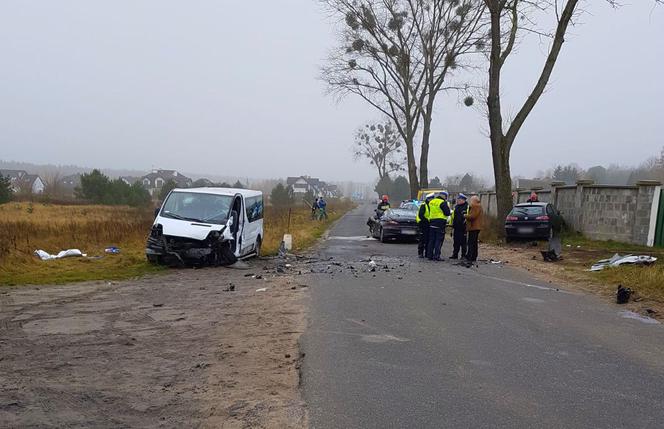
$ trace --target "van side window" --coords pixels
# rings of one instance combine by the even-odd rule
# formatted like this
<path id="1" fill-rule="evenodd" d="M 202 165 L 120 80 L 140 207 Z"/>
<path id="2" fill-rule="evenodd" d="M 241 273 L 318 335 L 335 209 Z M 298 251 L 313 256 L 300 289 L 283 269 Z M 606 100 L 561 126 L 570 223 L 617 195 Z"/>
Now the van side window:
<path id="1" fill-rule="evenodd" d="M 256 196 L 256 197 L 245 198 L 246 215 L 249 222 L 253 222 L 263 218 L 263 213 L 264 209 L 263 204 L 263 200 L 262 196 Z"/>

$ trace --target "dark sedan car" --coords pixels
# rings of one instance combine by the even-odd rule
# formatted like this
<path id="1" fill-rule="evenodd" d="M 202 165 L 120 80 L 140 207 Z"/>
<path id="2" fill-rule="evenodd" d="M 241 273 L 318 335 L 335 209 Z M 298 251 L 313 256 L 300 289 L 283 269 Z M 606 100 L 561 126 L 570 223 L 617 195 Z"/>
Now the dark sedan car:
<path id="1" fill-rule="evenodd" d="M 390 209 L 384 212 L 381 217 L 370 225 L 370 233 L 374 238 L 378 238 L 381 242 L 385 242 L 391 239 L 400 239 L 417 240 L 418 234 L 418 229 L 416 219 L 417 210 L 410 208 L 400 208 Z"/>
<path id="2" fill-rule="evenodd" d="M 549 239 L 553 223 L 560 221 L 560 215 L 550 203 L 540 202 L 534 202 L 532 203 L 522 203 L 515 206 L 506 218 L 505 223 L 506 238 L 509 240 L 521 238 L 528 239 Z"/>

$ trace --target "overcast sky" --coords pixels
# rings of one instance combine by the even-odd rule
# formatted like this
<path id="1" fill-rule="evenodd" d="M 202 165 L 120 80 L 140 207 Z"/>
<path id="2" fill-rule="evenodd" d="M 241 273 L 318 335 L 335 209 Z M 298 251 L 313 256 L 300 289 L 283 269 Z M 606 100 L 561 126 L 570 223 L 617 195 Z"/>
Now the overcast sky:
<path id="1" fill-rule="evenodd" d="M 264 178 L 308 174 L 331 180 L 371 180 L 374 174 L 368 165 L 354 163 L 350 151 L 354 130 L 365 121 L 381 117 L 354 97 L 338 103 L 324 94 L 324 86 L 318 79 L 321 64 L 335 41 L 331 23 L 316 0 L 209 1 L 125 0 L 102 1 L 94 0 L 1 0 L 0 5 L 0 159 L 40 163 L 73 164 L 95 167 L 145 169 L 157 167 L 212 174 Z M 614 163 L 634 165 L 659 152 L 664 143 L 664 6 L 653 10 L 650 0 L 638 0 L 615 11 L 599 1 L 585 1 L 589 13 L 568 37 L 548 90 L 527 122 L 513 148 L 513 174 L 528 176 L 559 163 L 577 163 L 583 167 Z M 484 132 L 484 119 L 477 110 L 461 107 L 456 96 L 449 96 L 439 106 L 434 125 L 429 167 L 432 175 L 444 176 L 469 171 L 491 178 L 490 146 Z M 518 102 L 532 85 L 544 55 L 537 43 L 529 43 L 510 60 L 503 89 L 507 100 Z"/>

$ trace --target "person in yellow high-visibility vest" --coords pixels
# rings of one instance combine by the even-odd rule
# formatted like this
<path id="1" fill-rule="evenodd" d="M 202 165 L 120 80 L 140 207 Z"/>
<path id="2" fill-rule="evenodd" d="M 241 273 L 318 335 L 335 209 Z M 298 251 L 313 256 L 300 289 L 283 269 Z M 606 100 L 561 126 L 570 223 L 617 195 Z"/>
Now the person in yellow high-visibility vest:
<path id="1" fill-rule="evenodd" d="M 444 240 L 446 225 L 451 213 L 449 206 L 446 200 L 448 196 L 447 192 L 442 191 L 427 204 L 429 209 L 427 218 L 429 222 L 429 233 L 427 251 L 427 255 L 428 259 L 438 261 L 442 260 L 441 255 L 441 250 Z"/>
<path id="2" fill-rule="evenodd" d="M 418 256 L 421 258 L 428 257 L 427 250 L 429 234 L 429 224 L 428 215 L 429 209 L 428 205 L 435 195 L 433 192 L 426 195 L 425 200 L 419 207 L 416 217 L 419 232 L 418 249 Z"/>

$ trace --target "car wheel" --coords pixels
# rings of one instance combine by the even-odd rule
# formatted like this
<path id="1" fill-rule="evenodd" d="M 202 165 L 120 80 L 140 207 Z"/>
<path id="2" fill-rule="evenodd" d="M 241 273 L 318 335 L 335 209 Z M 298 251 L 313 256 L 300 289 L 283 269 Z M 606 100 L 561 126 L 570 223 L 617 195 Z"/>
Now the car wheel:
<path id="1" fill-rule="evenodd" d="M 381 226 L 380 232 L 380 236 L 379 238 L 381 243 L 385 243 L 387 240 L 384 234 L 384 230 Z"/>
<path id="2" fill-rule="evenodd" d="M 161 256 L 157 255 L 146 255 L 147 257 L 148 262 L 155 265 L 159 265 L 162 264 L 162 260 Z"/>

